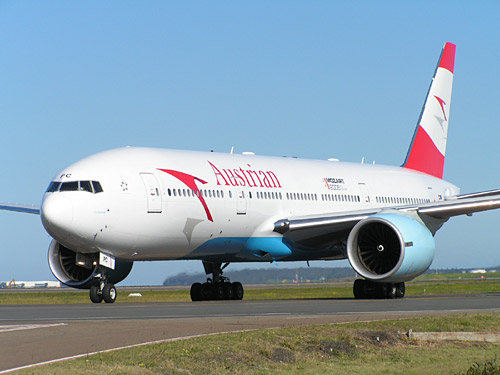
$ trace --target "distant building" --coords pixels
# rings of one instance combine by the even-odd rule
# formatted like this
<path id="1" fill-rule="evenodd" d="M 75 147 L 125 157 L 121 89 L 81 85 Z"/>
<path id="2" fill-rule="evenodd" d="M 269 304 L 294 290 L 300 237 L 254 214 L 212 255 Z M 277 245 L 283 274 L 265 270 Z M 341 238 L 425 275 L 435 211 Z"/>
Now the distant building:
<path id="1" fill-rule="evenodd" d="M 12 280 L 5 282 L 0 282 L 0 289 L 11 288 L 61 288 L 61 283 L 57 281 L 18 281 Z"/>

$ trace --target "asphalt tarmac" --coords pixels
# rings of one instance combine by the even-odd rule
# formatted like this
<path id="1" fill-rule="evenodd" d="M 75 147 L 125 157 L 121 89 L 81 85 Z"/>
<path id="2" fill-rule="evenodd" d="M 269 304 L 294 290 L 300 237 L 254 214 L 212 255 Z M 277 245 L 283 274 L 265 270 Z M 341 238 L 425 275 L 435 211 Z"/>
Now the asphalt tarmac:
<path id="1" fill-rule="evenodd" d="M 333 323 L 447 314 L 465 312 L 500 312 L 500 293 L 462 296 L 415 297 L 398 300 L 371 300 L 333 299 L 262 301 L 229 301 L 185 303 L 105 304 L 0 306 L 0 371 L 67 357 L 147 342 L 205 334 L 242 330 L 322 323 Z"/>

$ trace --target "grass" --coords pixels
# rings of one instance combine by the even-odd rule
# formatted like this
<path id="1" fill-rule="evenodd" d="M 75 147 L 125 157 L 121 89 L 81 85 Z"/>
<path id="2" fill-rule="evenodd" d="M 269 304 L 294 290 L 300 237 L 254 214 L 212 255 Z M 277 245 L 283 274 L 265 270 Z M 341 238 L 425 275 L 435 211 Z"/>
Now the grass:
<path id="1" fill-rule="evenodd" d="M 421 275 L 415 279 L 415 281 L 438 280 L 451 280 L 449 281 L 458 280 L 478 280 L 482 276 L 486 279 L 495 279 L 500 278 L 500 272 L 488 272 L 484 274 L 474 273 L 451 273 L 447 274 L 441 273 L 443 274 L 433 273 L 425 274 Z"/>
<path id="2" fill-rule="evenodd" d="M 208 373 L 227 374 L 390 374 L 453 374 L 464 373 L 475 363 L 481 364 L 490 362 L 500 354 L 500 345 L 494 344 L 454 342 L 436 343 L 416 342 L 401 334 L 411 328 L 415 331 L 500 331 L 500 314 L 463 314 L 443 317 L 421 318 L 335 325 L 316 325 L 305 327 L 293 327 L 216 335 L 134 348 L 102 354 L 22 371 L 20 374 L 160 374 L 204 374 Z"/>
<path id="3" fill-rule="evenodd" d="M 407 283 L 406 296 L 424 296 L 500 292 L 500 279 L 464 279 L 460 280 L 454 279 L 433 280 L 417 278 L 415 281 Z M 330 284 L 320 285 L 302 285 L 295 287 L 274 287 L 253 289 L 249 288 L 245 289 L 245 300 L 290 299 L 353 298 L 351 284 L 336 286 Z M 0 293 L 0 305 L 37 304 L 66 304 L 89 303 L 88 291 L 65 291 L 63 292 L 17 292 Z M 189 289 L 161 291 L 141 291 L 142 297 L 129 297 L 129 292 L 118 289 L 117 303 L 146 302 L 190 302 Z"/>

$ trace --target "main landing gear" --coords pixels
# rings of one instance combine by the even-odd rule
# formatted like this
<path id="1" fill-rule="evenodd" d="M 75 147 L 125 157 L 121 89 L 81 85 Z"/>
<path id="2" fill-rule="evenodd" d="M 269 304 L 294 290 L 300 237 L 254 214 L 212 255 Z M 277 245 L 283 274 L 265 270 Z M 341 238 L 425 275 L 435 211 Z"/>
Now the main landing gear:
<path id="1" fill-rule="evenodd" d="M 222 276 L 223 269 L 225 269 L 230 263 L 226 263 L 222 268 L 220 263 L 212 263 L 203 261 L 206 274 L 212 274 L 212 278 L 208 278 L 206 282 L 202 284 L 200 283 L 194 283 L 191 287 L 190 293 L 192 301 L 223 300 L 239 300 L 243 299 L 244 291 L 242 284 L 239 282 L 230 282 L 229 278 Z"/>
<path id="2" fill-rule="evenodd" d="M 405 282 L 395 283 L 378 283 L 367 280 L 361 279 L 356 279 L 353 286 L 354 297 L 357 299 L 386 299 L 403 298 L 405 294 Z"/>
<path id="3" fill-rule="evenodd" d="M 96 276 L 99 280 L 98 284 L 92 285 L 90 288 L 90 300 L 94 303 L 101 303 L 104 299 L 104 302 L 109 303 L 113 303 L 116 301 L 117 293 L 116 287 L 112 283 L 108 283 L 104 272 Z"/>

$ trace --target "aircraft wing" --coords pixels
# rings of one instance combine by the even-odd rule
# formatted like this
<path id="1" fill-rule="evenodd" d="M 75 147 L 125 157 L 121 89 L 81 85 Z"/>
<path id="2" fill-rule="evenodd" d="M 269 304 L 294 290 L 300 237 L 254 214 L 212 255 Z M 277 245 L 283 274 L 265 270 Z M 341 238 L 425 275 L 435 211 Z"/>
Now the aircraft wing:
<path id="1" fill-rule="evenodd" d="M 27 205 L 4 203 L 0 203 L 0 210 L 4 210 L 11 211 L 26 213 L 33 214 L 40 214 L 40 208 L 39 206 Z"/>
<path id="2" fill-rule="evenodd" d="M 286 237 L 305 246 L 314 247 L 321 247 L 334 245 L 342 238 L 346 238 L 353 227 L 360 221 L 372 215 L 385 211 L 415 212 L 423 218 L 428 217 L 444 222 L 451 217 L 461 215 L 471 215 L 476 212 L 491 210 L 500 208 L 500 190 L 488 191 L 456 196 L 442 201 L 425 204 L 375 208 L 371 210 L 361 210 L 332 214 L 296 217 L 280 220 L 274 223 L 274 231 L 282 234 Z"/>

